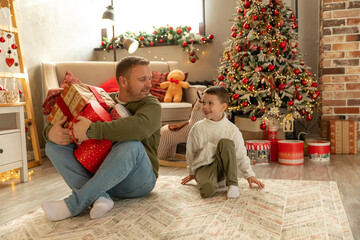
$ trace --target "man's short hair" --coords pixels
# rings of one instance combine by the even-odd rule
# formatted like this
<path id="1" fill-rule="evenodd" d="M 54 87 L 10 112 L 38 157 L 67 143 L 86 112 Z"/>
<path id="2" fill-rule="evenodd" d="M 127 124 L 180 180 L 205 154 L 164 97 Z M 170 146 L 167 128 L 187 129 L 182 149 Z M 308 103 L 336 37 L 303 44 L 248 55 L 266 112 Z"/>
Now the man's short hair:
<path id="1" fill-rule="evenodd" d="M 220 102 L 223 103 L 229 104 L 229 93 L 224 87 L 220 86 L 212 86 L 208 88 L 203 92 L 210 95 L 214 95 L 217 96 Z"/>
<path id="2" fill-rule="evenodd" d="M 119 77 L 122 76 L 129 77 L 130 72 L 133 67 L 137 65 L 149 65 L 150 61 L 145 58 L 136 56 L 128 56 L 123 58 L 117 63 L 116 70 L 116 79 L 117 83 L 119 81 Z"/>

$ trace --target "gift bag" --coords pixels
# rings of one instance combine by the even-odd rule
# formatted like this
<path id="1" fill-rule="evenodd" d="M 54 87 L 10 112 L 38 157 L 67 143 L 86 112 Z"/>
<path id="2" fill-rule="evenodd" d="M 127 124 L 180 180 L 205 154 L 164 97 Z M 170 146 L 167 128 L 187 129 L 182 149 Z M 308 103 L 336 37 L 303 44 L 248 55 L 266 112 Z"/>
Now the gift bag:
<path id="1" fill-rule="evenodd" d="M 78 147 L 74 150 L 74 154 L 77 160 L 88 170 L 94 174 L 98 169 L 108 154 L 111 150 L 112 146 L 112 141 L 105 139 L 100 140 L 94 139 L 90 139 L 85 141 L 80 144 L 77 143 L 73 135 L 74 140 Z M 107 121 L 111 121 L 112 119 L 109 113 L 97 102 L 90 102 L 80 114 L 80 116 L 86 117 L 93 122 L 100 121 L 102 122 Z M 72 125 L 77 120 L 73 120 Z M 71 129 L 72 132 L 72 126 Z"/>

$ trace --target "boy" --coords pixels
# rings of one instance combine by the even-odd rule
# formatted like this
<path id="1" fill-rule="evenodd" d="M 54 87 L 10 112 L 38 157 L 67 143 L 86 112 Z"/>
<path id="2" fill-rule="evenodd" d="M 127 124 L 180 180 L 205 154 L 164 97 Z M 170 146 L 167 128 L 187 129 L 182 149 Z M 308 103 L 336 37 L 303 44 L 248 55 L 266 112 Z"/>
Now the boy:
<path id="1" fill-rule="evenodd" d="M 216 192 L 217 188 L 228 186 L 227 198 L 235 198 L 239 197 L 237 172 L 238 165 L 252 189 L 252 183 L 256 183 L 259 187 L 264 188 L 264 184 L 254 177 L 255 175 L 250 166 L 250 160 L 247 156 L 243 138 L 241 133 L 236 126 L 227 119 L 225 113 L 229 100 L 229 93 L 225 88 L 218 86 L 214 86 L 205 90 L 203 100 L 203 111 L 206 118 L 196 123 L 190 131 L 187 142 L 186 158 L 188 163 L 188 168 L 189 176 L 183 178 L 181 184 L 185 184 L 195 178 L 200 188 L 200 193 L 203 198 L 212 197 Z"/>

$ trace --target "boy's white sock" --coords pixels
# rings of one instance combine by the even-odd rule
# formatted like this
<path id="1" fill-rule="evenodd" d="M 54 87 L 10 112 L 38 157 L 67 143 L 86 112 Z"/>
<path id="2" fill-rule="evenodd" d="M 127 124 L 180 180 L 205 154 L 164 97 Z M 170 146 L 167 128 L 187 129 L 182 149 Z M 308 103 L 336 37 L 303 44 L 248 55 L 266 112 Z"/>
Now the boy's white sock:
<path id="1" fill-rule="evenodd" d="M 48 218 L 52 221 L 57 221 L 62 220 L 68 218 L 72 216 L 64 200 L 59 200 L 61 201 L 51 201 L 43 202 L 41 205 L 42 208 L 46 214 Z"/>
<path id="2" fill-rule="evenodd" d="M 227 193 L 227 197 L 230 198 L 238 198 L 240 194 L 239 193 L 238 186 L 232 185 L 230 185 Z"/>
<path id="3" fill-rule="evenodd" d="M 92 208 L 90 212 L 90 217 L 91 219 L 95 219 L 100 218 L 110 210 L 113 208 L 114 204 L 113 200 L 103 197 L 99 197 L 94 203 Z"/>
<path id="4" fill-rule="evenodd" d="M 226 187 L 226 180 L 225 179 L 218 182 L 218 188 L 221 188 Z"/>

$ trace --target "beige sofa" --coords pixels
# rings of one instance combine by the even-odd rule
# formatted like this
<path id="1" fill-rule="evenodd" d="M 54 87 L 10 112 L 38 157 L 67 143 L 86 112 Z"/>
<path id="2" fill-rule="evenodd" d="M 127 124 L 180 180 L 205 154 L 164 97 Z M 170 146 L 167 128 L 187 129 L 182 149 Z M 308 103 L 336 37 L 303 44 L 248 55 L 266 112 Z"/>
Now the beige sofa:
<path id="1" fill-rule="evenodd" d="M 98 86 L 115 76 L 116 62 L 86 61 L 80 62 L 42 62 L 43 97 L 44 95 L 46 97 L 48 90 L 54 88 L 58 88 L 64 77 L 66 72 L 69 71 L 80 79 L 84 83 L 96 86 Z M 196 99 L 197 95 L 197 89 L 203 91 L 206 86 L 196 85 L 184 90 L 183 102 L 179 103 L 161 103 L 163 111 L 162 116 L 162 123 L 173 123 L 185 121 L 189 119 L 192 106 Z M 177 69 L 178 62 L 174 61 L 150 61 L 150 67 L 152 71 L 167 72 Z"/>

